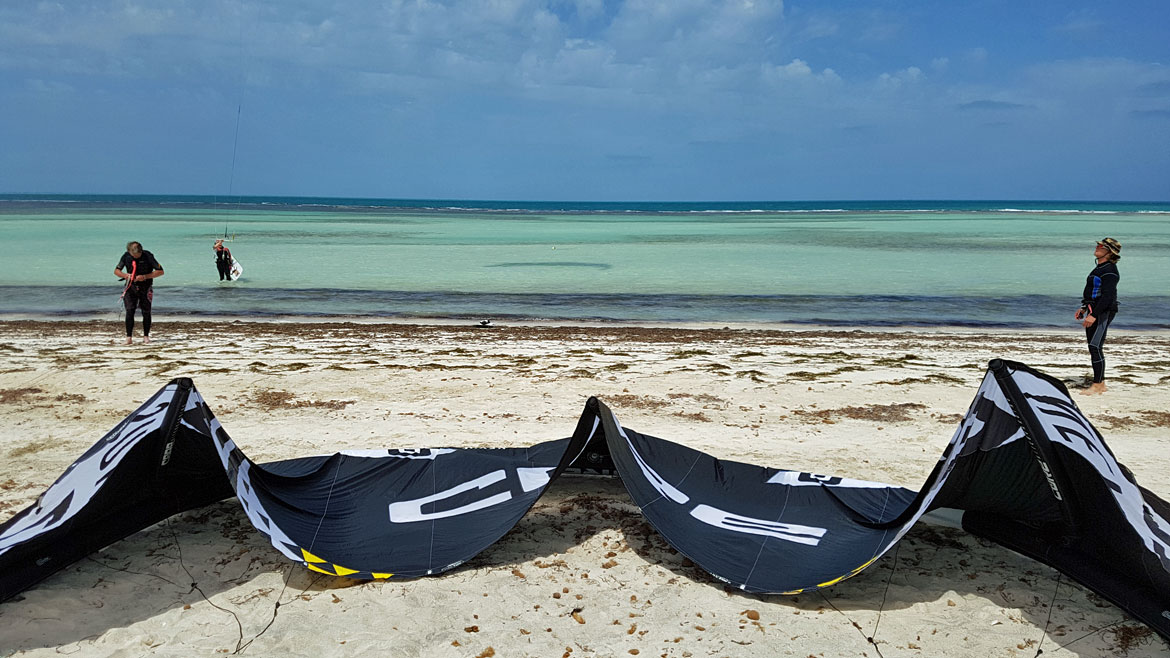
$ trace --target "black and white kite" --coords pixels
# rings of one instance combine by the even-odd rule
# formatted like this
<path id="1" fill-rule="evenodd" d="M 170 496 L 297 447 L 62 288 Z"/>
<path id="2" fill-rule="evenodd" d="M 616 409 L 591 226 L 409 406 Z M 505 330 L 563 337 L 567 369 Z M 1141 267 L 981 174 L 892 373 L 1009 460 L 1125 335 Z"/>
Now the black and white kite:
<path id="1" fill-rule="evenodd" d="M 943 514 L 968 530 L 1054 567 L 1110 600 L 1170 640 L 1170 505 L 1143 488 L 1115 458 L 1060 382 L 1018 363 L 993 361 L 968 412 L 920 492 L 874 482 L 773 469 L 725 460 L 626 428 L 604 404 L 591 397 L 572 436 L 524 448 L 343 451 L 337 454 L 258 464 L 248 459 L 228 436 L 189 379 L 175 379 L 94 445 L 30 506 L 0 526 L 0 600 L 8 599 L 82 557 L 174 514 L 236 495 L 252 523 L 282 554 L 316 572 L 362 579 L 410 578 L 442 573 L 473 557 L 509 531 L 562 472 L 617 474 L 652 525 L 677 549 L 719 579 L 751 593 L 794 593 L 832 585 L 856 574 L 887 552 L 924 514 Z"/>

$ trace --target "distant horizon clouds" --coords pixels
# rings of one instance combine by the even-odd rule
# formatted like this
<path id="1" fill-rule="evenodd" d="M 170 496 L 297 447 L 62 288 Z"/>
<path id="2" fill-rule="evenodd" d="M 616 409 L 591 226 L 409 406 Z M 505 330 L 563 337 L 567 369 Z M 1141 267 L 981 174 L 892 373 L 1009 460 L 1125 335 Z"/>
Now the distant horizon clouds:
<path id="1" fill-rule="evenodd" d="M 985 199 L 1170 200 L 1170 3 L 1155 0 L 1109 5 L 1082 2 L 885 3 L 835 0 L 806 4 L 776 0 L 497 0 L 490 2 L 420 0 L 346 4 L 309 0 L 96 0 L 82 4 L 42 0 L 6 0 L 0 17 L 0 193 L 178 194 L 608 201 L 711 201 L 837 199 Z"/>

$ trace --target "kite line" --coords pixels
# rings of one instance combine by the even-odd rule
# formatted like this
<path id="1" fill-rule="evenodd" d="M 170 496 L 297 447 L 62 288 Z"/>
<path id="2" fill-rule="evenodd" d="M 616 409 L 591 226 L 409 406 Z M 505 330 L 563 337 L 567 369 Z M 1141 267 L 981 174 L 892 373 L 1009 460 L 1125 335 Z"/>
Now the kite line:
<path id="1" fill-rule="evenodd" d="M 197 591 L 209 605 L 217 609 L 232 615 L 238 627 L 238 636 L 235 653 L 240 651 L 242 642 L 243 634 L 242 624 L 235 613 L 214 603 L 199 586 L 194 577 L 186 566 L 183 559 L 181 545 L 177 534 L 174 529 L 169 516 L 165 521 L 165 525 L 171 534 L 178 553 L 179 564 L 190 580 L 190 588 L 187 592 Z M 175 504 L 178 505 L 177 499 Z"/>
<path id="2" fill-rule="evenodd" d="M 231 163 L 229 178 L 228 195 L 230 199 L 233 196 L 234 182 L 234 175 L 236 166 L 240 120 L 242 112 L 242 100 L 237 104 L 237 113 L 233 141 L 233 145 Z M 228 240 L 229 236 L 228 230 L 229 228 L 230 209 L 228 214 L 225 218 L 224 238 Z M 234 241 L 234 234 L 230 240 Z"/>
<path id="3" fill-rule="evenodd" d="M 867 639 L 874 647 L 880 657 L 881 653 L 876 641 L 877 631 L 880 624 L 881 615 L 885 606 L 890 585 L 898 563 L 898 556 L 902 542 L 898 542 L 895 546 L 895 550 L 893 558 L 893 562 L 880 605 L 872 634 Z"/>
<path id="4" fill-rule="evenodd" d="M 884 658 L 880 648 L 871 636 L 867 636 L 859 624 L 848 615 L 834 605 L 830 599 L 825 595 L 823 589 L 818 589 L 817 592 L 832 609 L 845 617 L 856 630 L 865 638 L 867 643 L 873 646 L 875 650 L 878 654 L 879 658 Z"/>

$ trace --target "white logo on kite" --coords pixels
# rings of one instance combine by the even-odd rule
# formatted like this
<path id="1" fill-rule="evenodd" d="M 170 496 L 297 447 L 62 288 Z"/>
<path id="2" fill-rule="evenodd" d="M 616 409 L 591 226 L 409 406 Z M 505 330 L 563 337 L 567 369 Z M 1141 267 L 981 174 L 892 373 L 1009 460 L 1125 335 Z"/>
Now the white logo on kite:
<path id="1" fill-rule="evenodd" d="M 1045 461 L 1038 459 L 1039 464 L 1053 493 L 1054 497 L 1058 500 L 1063 500 L 1061 493 L 1057 485 L 1048 465 Z"/>
<path id="2" fill-rule="evenodd" d="M 511 491 L 506 491 L 447 510 L 427 513 L 422 510 L 424 506 L 457 496 L 472 490 L 482 490 L 507 478 L 506 470 L 500 469 L 429 496 L 411 500 L 397 501 L 389 505 L 389 520 L 393 523 L 405 523 L 446 518 L 466 514 L 509 501 L 514 497 Z M 530 492 L 542 488 L 551 481 L 550 474 L 555 468 L 516 468 L 516 476 L 524 492 Z"/>
<path id="3" fill-rule="evenodd" d="M 13 547 L 63 525 L 82 509 L 103 486 L 125 455 L 146 436 L 161 427 L 168 404 L 160 401 L 173 395 L 176 387 L 168 385 L 109 433 L 77 461 L 72 464 L 60 478 L 41 495 L 29 513 L 19 517 L 0 534 L 0 555 Z"/>
<path id="4" fill-rule="evenodd" d="M 816 546 L 826 533 L 827 529 L 796 524 L 782 523 L 738 515 L 703 504 L 698 504 L 690 513 L 692 517 L 710 525 L 735 532 L 772 537 L 786 541 L 808 545 Z"/>
<path id="5" fill-rule="evenodd" d="M 610 412 L 619 433 L 626 441 L 632 455 L 649 484 L 665 497 L 679 504 L 685 504 L 689 501 L 689 497 L 665 480 L 644 460 L 626 434 L 615 415 Z"/>
<path id="6" fill-rule="evenodd" d="M 446 454 L 453 453 L 455 449 L 355 449 L 340 451 L 340 455 L 369 458 L 392 458 L 422 460 L 434 460 L 439 456 Z"/>
<path id="7" fill-rule="evenodd" d="M 770 484 L 779 484 L 793 486 L 833 486 L 853 488 L 894 488 L 887 484 L 832 476 L 828 476 L 805 472 L 779 471 L 766 481 Z"/>

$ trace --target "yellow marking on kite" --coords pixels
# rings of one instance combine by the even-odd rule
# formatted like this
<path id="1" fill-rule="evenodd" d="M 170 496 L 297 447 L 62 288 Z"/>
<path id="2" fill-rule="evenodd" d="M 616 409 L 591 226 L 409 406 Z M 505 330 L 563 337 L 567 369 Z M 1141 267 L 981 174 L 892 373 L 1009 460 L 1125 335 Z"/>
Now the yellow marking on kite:
<path id="1" fill-rule="evenodd" d="M 319 563 L 323 563 L 327 561 L 315 555 L 310 553 L 302 548 L 301 550 L 302 554 L 304 560 L 308 562 Z"/>
<path id="2" fill-rule="evenodd" d="M 325 574 L 330 575 L 336 575 L 335 573 L 326 570 L 316 566 L 311 563 L 306 563 L 306 567 L 314 571 Z"/>
<path id="3" fill-rule="evenodd" d="M 802 593 L 805 590 L 802 588 L 803 589 L 799 589 L 788 591 L 780 592 L 780 595 L 794 595 Z"/>
<path id="4" fill-rule="evenodd" d="M 354 573 L 358 573 L 358 570 L 346 568 L 339 565 L 333 564 L 336 571 L 336 575 L 341 576 L 346 576 Z"/>
<path id="5" fill-rule="evenodd" d="M 372 572 L 371 574 L 374 579 L 387 579 L 393 576 L 395 574 L 389 573 L 384 573 Z"/>
<path id="6" fill-rule="evenodd" d="M 875 556 L 854 570 L 854 573 L 857 573 L 866 568 L 875 562 L 879 558 Z"/>
<path id="7" fill-rule="evenodd" d="M 874 557 L 858 567 L 852 570 L 848 573 L 832 580 L 817 585 L 818 588 L 830 586 L 838 583 L 844 580 L 855 576 L 867 567 L 874 563 L 879 557 Z"/>

